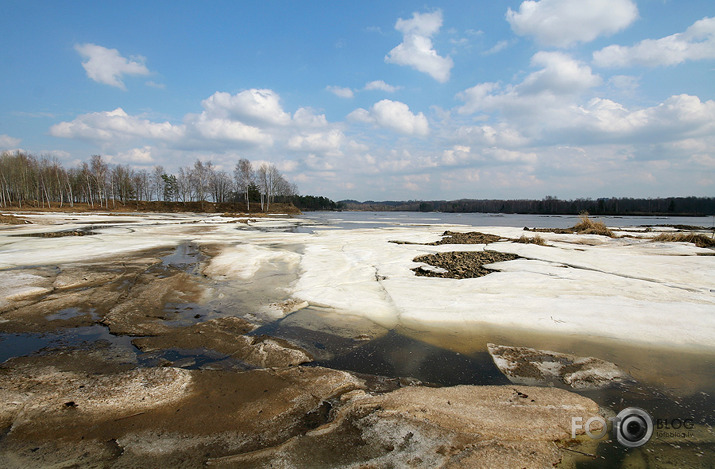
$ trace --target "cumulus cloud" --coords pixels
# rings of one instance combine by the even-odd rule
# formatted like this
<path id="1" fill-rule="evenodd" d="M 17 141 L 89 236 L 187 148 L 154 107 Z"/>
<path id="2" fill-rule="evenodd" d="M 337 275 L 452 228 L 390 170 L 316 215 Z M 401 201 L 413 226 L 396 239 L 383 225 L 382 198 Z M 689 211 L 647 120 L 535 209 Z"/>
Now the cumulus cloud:
<path id="1" fill-rule="evenodd" d="M 75 49 L 85 60 L 82 64 L 89 78 L 97 82 L 127 90 L 122 80 L 123 75 L 149 75 L 150 73 L 144 63 L 146 58 L 139 56 L 133 56 L 128 59 L 120 55 L 118 49 L 110 49 L 97 45 L 89 43 L 75 45 Z"/>
<path id="2" fill-rule="evenodd" d="M 152 150 L 150 146 L 146 146 L 141 148 L 134 148 L 128 151 L 119 153 L 114 157 L 111 158 L 112 162 L 119 163 L 123 163 L 128 162 L 142 164 L 148 164 L 154 162 L 152 155 Z"/>
<path id="3" fill-rule="evenodd" d="M 481 83 L 458 94 L 457 97 L 465 101 L 465 105 L 459 108 L 460 113 L 473 113 L 477 111 L 499 111 L 506 114 L 521 113 L 528 111 L 540 111 L 546 108 L 555 108 L 573 100 L 577 96 L 585 91 L 601 84 L 601 78 L 593 73 L 590 67 L 562 53 L 540 51 L 532 57 L 531 64 L 543 68 L 528 75 L 520 84 L 503 87 L 497 83 Z"/>
<path id="4" fill-rule="evenodd" d="M 361 108 L 354 111 L 348 116 L 350 120 L 375 124 L 381 127 L 389 129 L 396 132 L 408 135 L 427 135 L 429 132 L 429 125 L 427 120 L 423 113 L 413 114 L 405 103 L 384 99 L 374 104 L 369 111 Z"/>
<path id="5" fill-rule="evenodd" d="M 366 83 L 364 90 L 378 90 L 387 92 L 392 93 L 400 89 L 400 86 L 394 86 L 388 84 L 382 80 L 377 80 Z"/>
<path id="6" fill-rule="evenodd" d="M 701 136 L 715 135 L 715 101 L 711 100 L 703 102 L 698 97 L 685 94 L 672 96 L 659 105 L 642 109 L 631 110 L 619 103 L 603 98 L 594 98 L 587 105 L 579 107 L 568 126 L 574 132 L 584 133 L 596 141 L 606 140 L 632 142 L 655 142 L 672 141 Z"/>
<path id="7" fill-rule="evenodd" d="M 294 113 L 293 120 L 294 124 L 299 127 L 324 127 L 328 126 L 328 122 L 324 114 L 316 114 L 313 109 L 305 107 L 301 107 Z"/>
<path id="8" fill-rule="evenodd" d="M 715 58 L 715 17 L 706 17 L 694 23 L 682 33 L 678 33 L 658 39 L 646 39 L 630 47 L 617 45 L 609 46 L 593 53 L 594 64 L 604 67 L 628 67 L 638 65 L 653 67 L 676 65 L 686 61 L 693 60 L 711 59 Z"/>
<path id="9" fill-rule="evenodd" d="M 339 97 L 348 99 L 354 97 L 354 93 L 352 89 L 344 87 L 334 86 L 327 86 L 326 89 L 328 91 Z"/>
<path id="10" fill-rule="evenodd" d="M 432 36 L 438 32 L 442 25 L 442 12 L 439 10 L 432 13 L 426 13 L 422 14 L 415 12 L 411 19 L 406 20 L 399 18 L 394 27 L 403 34 L 403 42 L 391 50 L 385 58 L 385 62 L 412 67 L 421 72 L 426 73 L 439 82 L 444 83 L 449 80 L 453 62 L 450 57 L 441 57 L 433 47 Z"/>
<path id="11" fill-rule="evenodd" d="M 295 135 L 288 140 L 288 148 L 295 150 L 315 152 L 322 152 L 328 154 L 340 154 L 340 148 L 345 139 L 344 133 L 337 129 L 332 129 L 325 132 L 316 132 L 299 135 Z"/>
<path id="12" fill-rule="evenodd" d="M 245 124 L 239 121 L 223 118 L 218 118 L 212 117 L 207 113 L 203 113 L 195 117 L 191 117 L 187 119 L 188 129 L 205 140 L 248 144 L 249 145 L 272 145 L 273 139 L 259 128 Z"/>
<path id="13" fill-rule="evenodd" d="M 202 101 L 202 105 L 207 113 L 212 117 L 216 118 L 238 120 L 246 124 L 253 124 L 286 125 L 290 123 L 291 119 L 290 115 L 283 110 L 280 101 L 279 95 L 270 89 L 249 89 L 233 95 L 225 92 L 217 92 L 208 98 Z"/>
<path id="14" fill-rule="evenodd" d="M 157 123 L 138 117 L 128 115 L 121 107 L 112 111 L 98 112 L 80 115 L 72 121 L 59 123 L 50 127 L 50 134 L 56 137 L 69 138 L 77 138 L 87 140 L 101 141 L 122 140 L 130 138 L 148 138 L 160 140 L 170 140 L 181 138 L 184 134 L 184 127 L 176 126 L 168 122 Z"/>
<path id="15" fill-rule="evenodd" d="M 22 139 L 15 138 L 5 134 L 1 134 L 0 137 L 0 149 L 6 150 L 17 147 L 20 143 Z"/>
<path id="16" fill-rule="evenodd" d="M 508 8 L 506 18 L 512 29 L 517 35 L 534 37 L 540 44 L 558 47 L 567 47 L 579 42 L 589 42 L 602 35 L 609 35 L 624 29 L 632 23 L 638 16 L 638 10 L 633 0 L 581 0 L 577 1 L 569 0 L 525 0 L 521 4 L 517 12 Z"/>

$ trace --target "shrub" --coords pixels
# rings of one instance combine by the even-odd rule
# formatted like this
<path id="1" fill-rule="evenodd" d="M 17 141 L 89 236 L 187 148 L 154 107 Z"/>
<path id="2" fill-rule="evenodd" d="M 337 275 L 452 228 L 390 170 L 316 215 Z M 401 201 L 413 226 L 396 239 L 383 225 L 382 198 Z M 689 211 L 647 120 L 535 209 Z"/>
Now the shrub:
<path id="1" fill-rule="evenodd" d="M 537 234 L 537 235 L 532 238 L 522 235 L 516 242 L 520 243 L 529 244 L 535 244 L 543 246 L 546 245 L 545 241 L 542 237 Z"/>
<path id="2" fill-rule="evenodd" d="M 572 227 L 573 231 L 579 234 L 594 234 L 606 236 L 613 238 L 616 235 L 601 221 L 595 221 L 590 218 L 588 212 L 582 212 L 580 215 L 580 221 Z"/>

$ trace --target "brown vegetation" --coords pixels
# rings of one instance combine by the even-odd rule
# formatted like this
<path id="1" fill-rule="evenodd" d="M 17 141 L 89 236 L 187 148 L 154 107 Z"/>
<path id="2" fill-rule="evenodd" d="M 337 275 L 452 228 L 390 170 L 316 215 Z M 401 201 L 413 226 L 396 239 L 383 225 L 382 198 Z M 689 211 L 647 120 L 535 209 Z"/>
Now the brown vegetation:
<path id="1" fill-rule="evenodd" d="M 563 229 L 555 228 L 536 228 L 532 229 L 524 228 L 525 231 L 542 232 L 548 232 L 560 234 L 595 234 L 614 238 L 617 236 L 601 221 L 595 221 L 590 218 L 588 212 L 582 212 L 580 215 L 580 220 L 577 224 L 570 228 Z"/>
<path id="2" fill-rule="evenodd" d="M 537 234 L 532 238 L 523 235 L 518 239 L 514 241 L 518 243 L 529 244 L 536 244 L 542 246 L 546 245 L 545 241 L 542 237 Z"/>
<path id="3" fill-rule="evenodd" d="M 693 233 L 664 233 L 657 236 L 652 239 L 655 242 L 687 242 L 695 244 L 698 247 L 706 248 L 715 247 L 715 240 L 703 234 Z"/>
<path id="4" fill-rule="evenodd" d="M 23 219 L 11 214 L 0 214 L 0 224 L 18 225 L 23 224 L 31 224 L 31 222 L 25 219 Z"/>
<path id="5" fill-rule="evenodd" d="M 580 213 L 580 221 L 570 229 L 579 234 L 593 234 L 607 236 L 612 238 L 615 237 L 614 233 L 610 230 L 607 227 L 602 221 L 595 221 L 589 218 L 589 214 L 586 212 Z"/>

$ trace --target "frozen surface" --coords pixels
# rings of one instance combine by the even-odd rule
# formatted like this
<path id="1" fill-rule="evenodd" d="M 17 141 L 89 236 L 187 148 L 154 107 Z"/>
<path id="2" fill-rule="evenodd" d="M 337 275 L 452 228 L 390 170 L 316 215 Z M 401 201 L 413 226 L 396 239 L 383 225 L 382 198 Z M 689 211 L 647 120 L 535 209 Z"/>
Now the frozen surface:
<path id="1" fill-rule="evenodd" d="M 517 240 L 524 232 L 522 227 L 437 224 L 438 220 L 379 217 L 380 226 L 366 226 L 372 221 L 344 220 L 338 223 L 326 218 L 320 230 L 295 232 L 296 228 L 317 226 L 316 220 L 279 217 L 253 219 L 194 214 L 109 215 L 105 214 L 32 214 L 33 225 L 0 229 L 0 293 L 5 297 L 39 294 L 48 287 L 41 277 L 9 269 L 26 266 L 43 266 L 117 258 L 121 254 L 190 242 L 213 249 L 216 254 L 204 267 L 204 274 L 225 284 L 243 285 L 247 292 L 271 282 L 287 282 L 279 286 L 291 297 L 335 314 L 362 317 L 388 328 L 401 326 L 417 332 L 435 329 L 478 330 L 485 325 L 563 335 L 583 335 L 664 346 L 715 350 L 715 257 L 710 250 L 683 243 L 655 243 L 649 240 L 650 233 L 638 234 L 644 237 L 614 239 L 593 235 L 540 233 L 547 246 L 502 242 L 485 245 L 448 245 L 400 244 L 392 242 L 426 243 L 439 240 L 444 230 L 485 232 Z M 412 261 L 419 254 L 486 249 L 519 254 L 520 259 L 491 265 L 499 271 L 480 278 L 459 280 L 415 276 L 411 269 L 421 265 Z M 16 235 L 90 227 L 93 235 L 43 239 Z M 297 279 L 280 272 L 295 272 Z M 216 299 L 222 306 L 230 300 Z"/>
<path id="2" fill-rule="evenodd" d="M 562 334 L 575 334 L 606 337 L 626 341 L 702 349 L 715 349 L 715 256 L 697 256 L 713 251 L 679 243 L 653 243 L 648 240 L 614 239 L 596 236 L 543 234 L 551 246 L 543 246 L 505 242 L 490 244 L 488 249 L 517 254 L 525 258 L 493 265 L 499 272 L 481 278 L 458 280 L 415 276 L 410 269 L 417 266 L 411 259 L 420 254 L 449 251 L 482 250 L 485 245 L 447 245 L 431 246 L 389 243 L 393 240 L 419 242 L 438 240 L 442 227 L 412 227 L 408 229 L 338 230 L 322 231 L 306 249 L 300 265 L 304 272 L 296 286 L 296 297 L 369 318 L 388 328 L 398 324 L 414 330 L 428 330 L 434 325 L 454 329 L 477 329 L 484 324 Z M 479 231 L 515 238 L 524 232 L 520 229 L 504 227 L 478 227 Z"/>

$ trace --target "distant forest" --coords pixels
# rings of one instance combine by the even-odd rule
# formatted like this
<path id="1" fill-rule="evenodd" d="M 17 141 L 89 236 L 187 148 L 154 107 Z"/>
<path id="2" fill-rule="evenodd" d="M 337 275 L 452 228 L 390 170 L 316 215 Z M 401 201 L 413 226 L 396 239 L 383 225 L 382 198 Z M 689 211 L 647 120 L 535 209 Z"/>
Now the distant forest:
<path id="1" fill-rule="evenodd" d="M 193 165 L 181 168 L 174 174 L 166 172 L 162 166 L 155 166 L 150 169 L 134 169 L 127 165 L 110 164 L 100 155 L 93 155 L 88 162 L 83 162 L 74 168 L 65 169 L 56 158 L 40 157 L 22 152 L 3 152 L 0 156 L 0 207 L 28 207 L 48 208 L 69 206 L 73 207 L 75 203 L 106 209 L 133 205 L 138 208 L 145 202 L 165 202 L 167 206 L 179 204 L 203 209 L 207 207 L 206 202 L 219 206 L 233 205 L 247 211 L 269 211 L 271 204 L 291 203 L 301 210 L 329 210 L 338 208 L 336 203 L 324 197 L 299 195 L 295 184 L 289 182 L 274 165 L 266 163 L 256 167 L 247 159 L 238 160 L 232 173 L 217 169 L 211 162 L 196 161 Z"/>
<path id="2" fill-rule="evenodd" d="M 247 211 L 269 211 L 271 204 L 292 204 L 300 210 L 406 211 L 468 213 L 578 214 L 585 211 L 593 215 L 665 215 L 706 216 L 715 215 L 715 197 L 621 198 L 610 198 L 563 200 L 550 196 L 540 200 L 520 199 L 516 200 L 464 199 L 449 201 L 368 201 L 344 200 L 337 203 L 323 196 L 299 195 L 296 186 L 288 181 L 273 164 L 264 163 L 256 168 L 246 159 L 238 159 L 232 173 L 217 169 L 211 162 L 196 161 L 193 165 L 181 168 L 174 174 L 167 173 L 160 165 L 149 169 L 135 169 L 128 166 L 111 164 L 98 154 L 74 168 L 65 169 L 56 158 L 40 157 L 21 152 L 0 152 L 0 207 L 62 207 L 82 203 L 94 207 L 107 209 L 134 204 L 138 209 L 141 202 L 163 202 L 204 207 L 205 201 L 216 205 L 229 203 Z"/>
<path id="3" fill-rule="evenodd" d="M 464 199 L 449 201 L 372 201 L 360 202 L 353 200 L 345 200 L 338 203 L 338 209 L 369 211 L 408 211 L 462 213 L 469 213 L 473 212 L 486 213 L 556 214 L 570 215 L 585 212 L 594 215 L 657 215 L 706 216 L 715 215 L 715 197 L 624 198 L 610 198 L 562 200 L 552 196 L 539 200 L 520 199 L 516 200 L 475 199 Z"/>

